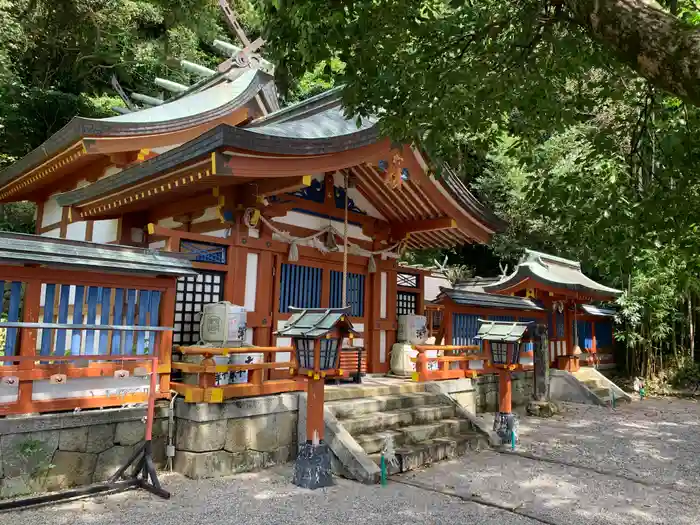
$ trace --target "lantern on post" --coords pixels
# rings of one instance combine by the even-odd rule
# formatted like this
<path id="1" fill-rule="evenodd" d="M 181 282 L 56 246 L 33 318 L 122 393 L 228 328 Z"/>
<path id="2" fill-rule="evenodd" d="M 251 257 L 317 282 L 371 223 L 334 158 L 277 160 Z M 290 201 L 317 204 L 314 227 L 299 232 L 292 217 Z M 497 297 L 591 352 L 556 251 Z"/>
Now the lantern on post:
<path id="1" fill-rule="evenodd" d="M 356 334 L 349 318 L 350 307 L 327 309 L 305 309 L 291 308 L 292 315 L 285 326 L 274 334 L 280 337 L 291 337 L 295 352 L 297 369 L 290 369 L 291 375 L 297 375 L 307 380 L 306 441 L 300 444 L 294 470 L 293 483 L 300 487 L 314 489 L 332 485 L 331 464 L 331 452 L 324 440 L 324 387 L 326 378 L 342 376 L 342 372 L 339 368 L 340 349 L 344 338 L 353 338 Z"/>
<path id="2" fill-rule="evenodd" d="M 525 322 L 492 321 L 479 319 L 480 325 L 475 339 L 488 342 L 491 354 L 491 361 L 494 367 L 498 369 L 499 381 L 499 410 L 494 419 L 494 430 L 501 437 L 502 443 L 512 442 L 515 429 L 515 416 L 512 412 L 512 372 L 522 370 L 520 363 L 520 356 L 523 336 L 531 323 Z"/>

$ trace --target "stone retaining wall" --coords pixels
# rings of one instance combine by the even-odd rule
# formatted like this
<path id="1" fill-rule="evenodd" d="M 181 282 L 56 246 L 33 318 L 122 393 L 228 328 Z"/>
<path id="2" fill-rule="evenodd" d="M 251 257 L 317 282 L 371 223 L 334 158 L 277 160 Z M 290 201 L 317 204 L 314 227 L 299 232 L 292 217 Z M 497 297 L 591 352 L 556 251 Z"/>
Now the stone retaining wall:
<path id="1" fill-rule="evenodd" d="M 476 379 L 475 404 L 475 410 L 477 413 L 498 411 L 498 389 L 499 379 L 496 374 L 480 376 Z M 534 389 L 534 371 L 513 373 L 512 390 L 512 402 L 514 407 L 526 404 L 532 397 Z"/>
<path id="2" fill-rule="evenodd" d="M 107 479 L 128 460 L 135 447 L 143 440 L 145 408 L 119 408 L 72 413 L 33 415 L 0 419 L 0 498 L 73 487 Z M 296 458 L 300 395 L 296 393 L 283 394 L 227 401 L 221 404 L 188 404 L 179 398 L 175 404 L 175 447 L 174 470 L 192 478 L 216 477 L 257 470 L 292 461 Z M 439 392 L 451 385 L 450 395 L 470 412 L 494 412 L 498 406 L 498 376 L 483 376 L 473 380 L 431 383 Z M 168 430 L 167 403 L 157 407 L 153 433 L 153 453 L 157 466 L 162 468 L 166 461 L 165 451 Z M 514 374 L 513 387 L 513 402 L 516 406 L 528 402 L 533 390 L 533 372 Z"/>
<path id="3" fill-rule="evenodd" d="M 88 484 L 107 479 L 128 460 L 136 445 L 143 441 L 145 430 L 145 408 L 122 408 L 85 412 L 36 415 L 4 418 L 0 420 L 0 497 L 4 498 L 37 492 L 51 491 Z M 165 449 L 167 433 L 167 408 L 158 406 L 153 431 L 153 453 L 157 466 L 162 467 L 165 462 Z"/>
<path id="4" fill-rule="evenodd" d="M 192 479 L 223 476 L 236 473 L 254 471 L 296 459 L 297 441 L 298 395 L 291 393 L 226 401 L 221 404 L 187 404 L 180 400 L 176 401 L 176 432 L 174 469 Z"/>

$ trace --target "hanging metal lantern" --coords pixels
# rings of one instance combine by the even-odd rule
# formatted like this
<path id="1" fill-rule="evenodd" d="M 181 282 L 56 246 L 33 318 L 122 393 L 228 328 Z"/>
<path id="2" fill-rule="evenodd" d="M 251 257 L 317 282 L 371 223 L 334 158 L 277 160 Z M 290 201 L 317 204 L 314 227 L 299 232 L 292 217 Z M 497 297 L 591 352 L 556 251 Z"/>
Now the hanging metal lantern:
<path id="1" fill-rule="evenodd" d="M 292 339 L 296 352 L 296 361 L 299 368 L 313 369 L 314 359 L 314 353 L 315 339 L 300 337 L 296 337 Z"/>
<path id="2" fill-rule="evenodd" d="M 493 321 L 479 319 L 480 324 L 476 339 L 489 342 L 491 353 L 491 361 L 495 366 L 504 367 L 517 367 L 520 363 L 521 341 L 530 323 L 524 322 Z"/>
<path id="3" fill-rule="evenodd" d="M 291 309 L 293 314 L 284 327 L 275 334 L 281 337 L 291 337 L 295 350 L 298 369 L 314 372 L 325 372 L 338 369 L 341 344 L 344 338 L 356 335 L 349 318 L 350 308 L 322 309 Z"/>

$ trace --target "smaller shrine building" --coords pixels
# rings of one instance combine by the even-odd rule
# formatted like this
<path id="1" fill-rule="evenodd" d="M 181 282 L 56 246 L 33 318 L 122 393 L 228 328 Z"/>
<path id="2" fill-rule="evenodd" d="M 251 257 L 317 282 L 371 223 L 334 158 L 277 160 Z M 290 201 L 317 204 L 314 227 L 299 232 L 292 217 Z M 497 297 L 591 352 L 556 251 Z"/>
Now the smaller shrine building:
<path id="1" fill-rule="evenodd" d="M 581 364 L 596 363 L 602 368 L 614 366 L 613 342 L 613 325 L 615 310 L 593 304 L 613 301 L 622 291 L 595 282 L 583 273 L 579 262 L 566 259 L 527 249 L 520 262 L 511 274 L 498 278 L 477 278 L 466 281 L 452 288 L 442 288 L 434 302 L 442 311 L 445 341 L 449 344 L 460 345 L 476 344 L 474 339 L 478 330 L 478 319 L 545 323 L 548 328 L 550 362 L 552 366 L 562 366 L 559 358 L 572 355 L 576 346 L 581 348 Z"/>

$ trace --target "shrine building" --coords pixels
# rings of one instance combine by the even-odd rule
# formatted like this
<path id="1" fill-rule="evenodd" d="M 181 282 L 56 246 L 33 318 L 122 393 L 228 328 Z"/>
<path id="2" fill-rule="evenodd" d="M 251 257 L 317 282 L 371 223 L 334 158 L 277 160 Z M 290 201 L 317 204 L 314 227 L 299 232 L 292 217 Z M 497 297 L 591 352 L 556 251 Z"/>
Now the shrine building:
<path id="1" fill-rule="evenodd" d="M 48 237 L 190 253 L 199 274 L 180 277 L 175 305 L 173 345 L 197 344 L 199 336 L 199 312 L 204 304 L 225 300 L 244 307 L 247 313 L 245 341 L 260 346 L 286 346 L 290 342 L 272 335 L 290 317 L 290 307 L 331 308 L 342 306 L 343 246 L 347 237 L 347 302 L 351 306 L 353 327 L 361 334 L 351 344 L 365 348 L 367 370 L 382 373 L 389 369 L 388 353 L 396 339 L 398 314 L 423 314 L 425 271 L 398 266 L 398 258 L 406 249 L 445 248 L 470 243 L 487 243 L 504 224 L 475 198 L 457 176 L 444 167 L 437 178 L 435 163 L 420 147 L 394 144 L 380 133 L 377 120 L 348 118 L 344 113 L 338 88 L 280 110 L 270 99 L 272 77 L 260 70 L 248 69 L 214 77 L 160 105 L 105 119 L 75 118 L 36 149 L 0 173 L 0 202 L 31 201 L 38 205 L 36 233 Z M 491 292 L 521 295 L 536 290 L 547 304 L 560 300 L 571 306 L 587 290 L 540 286 L 519 275 L 489 286 Z M 112 303 L 96 307 L 102 321 L 113 320 L 123 306 Z"/>

